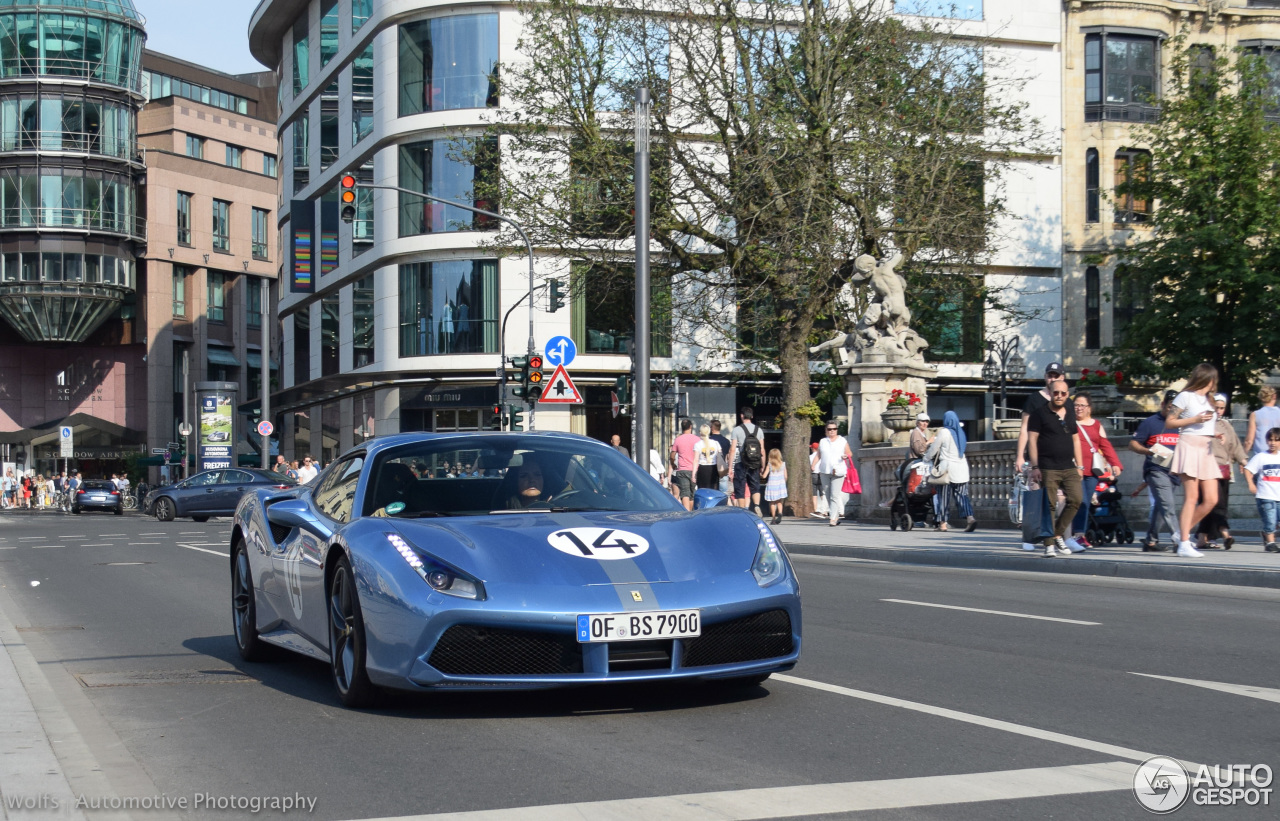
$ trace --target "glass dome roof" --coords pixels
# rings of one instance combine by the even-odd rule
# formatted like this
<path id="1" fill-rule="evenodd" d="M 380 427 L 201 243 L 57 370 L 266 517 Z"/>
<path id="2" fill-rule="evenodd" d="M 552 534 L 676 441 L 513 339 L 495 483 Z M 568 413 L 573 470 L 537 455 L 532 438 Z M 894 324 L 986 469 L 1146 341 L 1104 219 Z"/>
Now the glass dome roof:
<path id="1" fill-rule="evenodd" d="M 145 25 L 145 19 L 135 8 L 131 0 L 7 0 L 0 0 L 0 7 L 17 9 L 32 8 L 47 12 L 70 11 L 86 12 L 91 15 L 97 12 L 134 21 Z"/>

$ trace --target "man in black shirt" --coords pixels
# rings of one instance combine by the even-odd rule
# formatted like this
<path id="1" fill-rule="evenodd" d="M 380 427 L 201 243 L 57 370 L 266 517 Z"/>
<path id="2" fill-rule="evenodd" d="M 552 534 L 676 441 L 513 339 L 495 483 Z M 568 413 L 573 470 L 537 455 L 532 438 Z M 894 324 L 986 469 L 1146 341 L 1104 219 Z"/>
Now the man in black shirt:
<path id="1" fill-rule="evenodd" d="M 1050 500 L 1056 499 L 1057 490 L 1062 489 L 1067 504 L 1055 522 L 1053 538 L 1046 538 L 1044 544 L 1046 557 L 1070 553 L 1065 543 L 1066 531 L 1082 502 L 1082 455 L 1076 420 L 1068 405 L 1069 390 L 1065 381 L 1058 380 L 1049 384 L 1050 401 L 1030 411 L 1028 421 L 1029 447 L 1032 470 L 1031 480 L 1042 484 Z"/>

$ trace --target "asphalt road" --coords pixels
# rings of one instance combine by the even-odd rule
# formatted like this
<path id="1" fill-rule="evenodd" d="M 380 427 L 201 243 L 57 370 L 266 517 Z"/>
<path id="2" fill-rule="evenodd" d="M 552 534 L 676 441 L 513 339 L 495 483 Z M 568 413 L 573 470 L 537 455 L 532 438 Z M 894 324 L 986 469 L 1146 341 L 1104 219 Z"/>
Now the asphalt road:
<path id="1" fill-rule="evenodd" d="M 20 670 L 72 787 L 91 799 L 162 794 L 172 797 L 295 796 L 316 800 L 311 819 L 354 819 L 502 810 L 485 818 L 744 818 L 806 816 L 829 818 L 1147 818 L 1129 788 L 1137 763 L 1154 754 L 1205 764 L 1265 764 L 1280 771 L 1279 591 L 1208 585 L 908 566 L 823 557 L 795 557 L 804 595 L 804 657 L 794 672 L 746 690 L 674 687 L 396 697 L 376 711 L 348 711 L 337 705 L 326 666 L 291 655 L 267 664 L 240 663 L 231 638 L 227 549 L 229 521 L 159 523 L 137 516 L 0 515 L 0 610 L 15 629 L 2 636 L 18 662 L 28 654 L 38 671 Z M 1174 817 L 1232 819 L 1276 816 L 1272 808 L 1184 806 Z M 205 808 L 182 817 L 240 817 L 250 812 Z M 177 817 L 178 812 L 148 811 L 134 817 Z"/>

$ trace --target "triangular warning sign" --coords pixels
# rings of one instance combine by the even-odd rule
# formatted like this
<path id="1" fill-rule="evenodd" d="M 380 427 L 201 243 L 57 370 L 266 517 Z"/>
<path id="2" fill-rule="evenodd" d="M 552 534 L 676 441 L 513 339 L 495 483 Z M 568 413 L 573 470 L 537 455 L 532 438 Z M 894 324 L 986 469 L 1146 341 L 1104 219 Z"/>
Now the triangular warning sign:
<path id="1" fill-rule="evenodd" d="M 562 363 L 556 367 L 550 379 L 545 386 L 539 403 L 583 404 L 583 399 Z"/>

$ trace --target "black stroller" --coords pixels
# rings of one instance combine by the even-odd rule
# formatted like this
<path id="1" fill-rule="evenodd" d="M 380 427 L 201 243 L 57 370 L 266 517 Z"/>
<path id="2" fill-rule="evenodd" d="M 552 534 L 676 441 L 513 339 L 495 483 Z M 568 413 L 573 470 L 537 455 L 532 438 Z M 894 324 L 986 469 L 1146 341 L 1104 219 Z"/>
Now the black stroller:
<path id="1" fill-rule="evenodd" d="M 1119 490 L 1108 481 L 1105 487 L 1100 484 L 1090 503 L 1087 523 L 1086 538 L 1095 546 L 1108 543 L 1125 544 L 1133 544 L 1136 537 L 1128 523 L 1121 504 L 1123 496 Z"/>
<path id="2" fill-rule="evenodd" d="M 910 457 L 895 470 L 895 475 L 898 480 L 898 487 L 890 508 L 890 529 L 908 531 L 918 525 L 933 525 L 937 519 L 933 506 L 934 486 L 927 482 L 927 474 L 930 463 L 922 458 Z"/>

